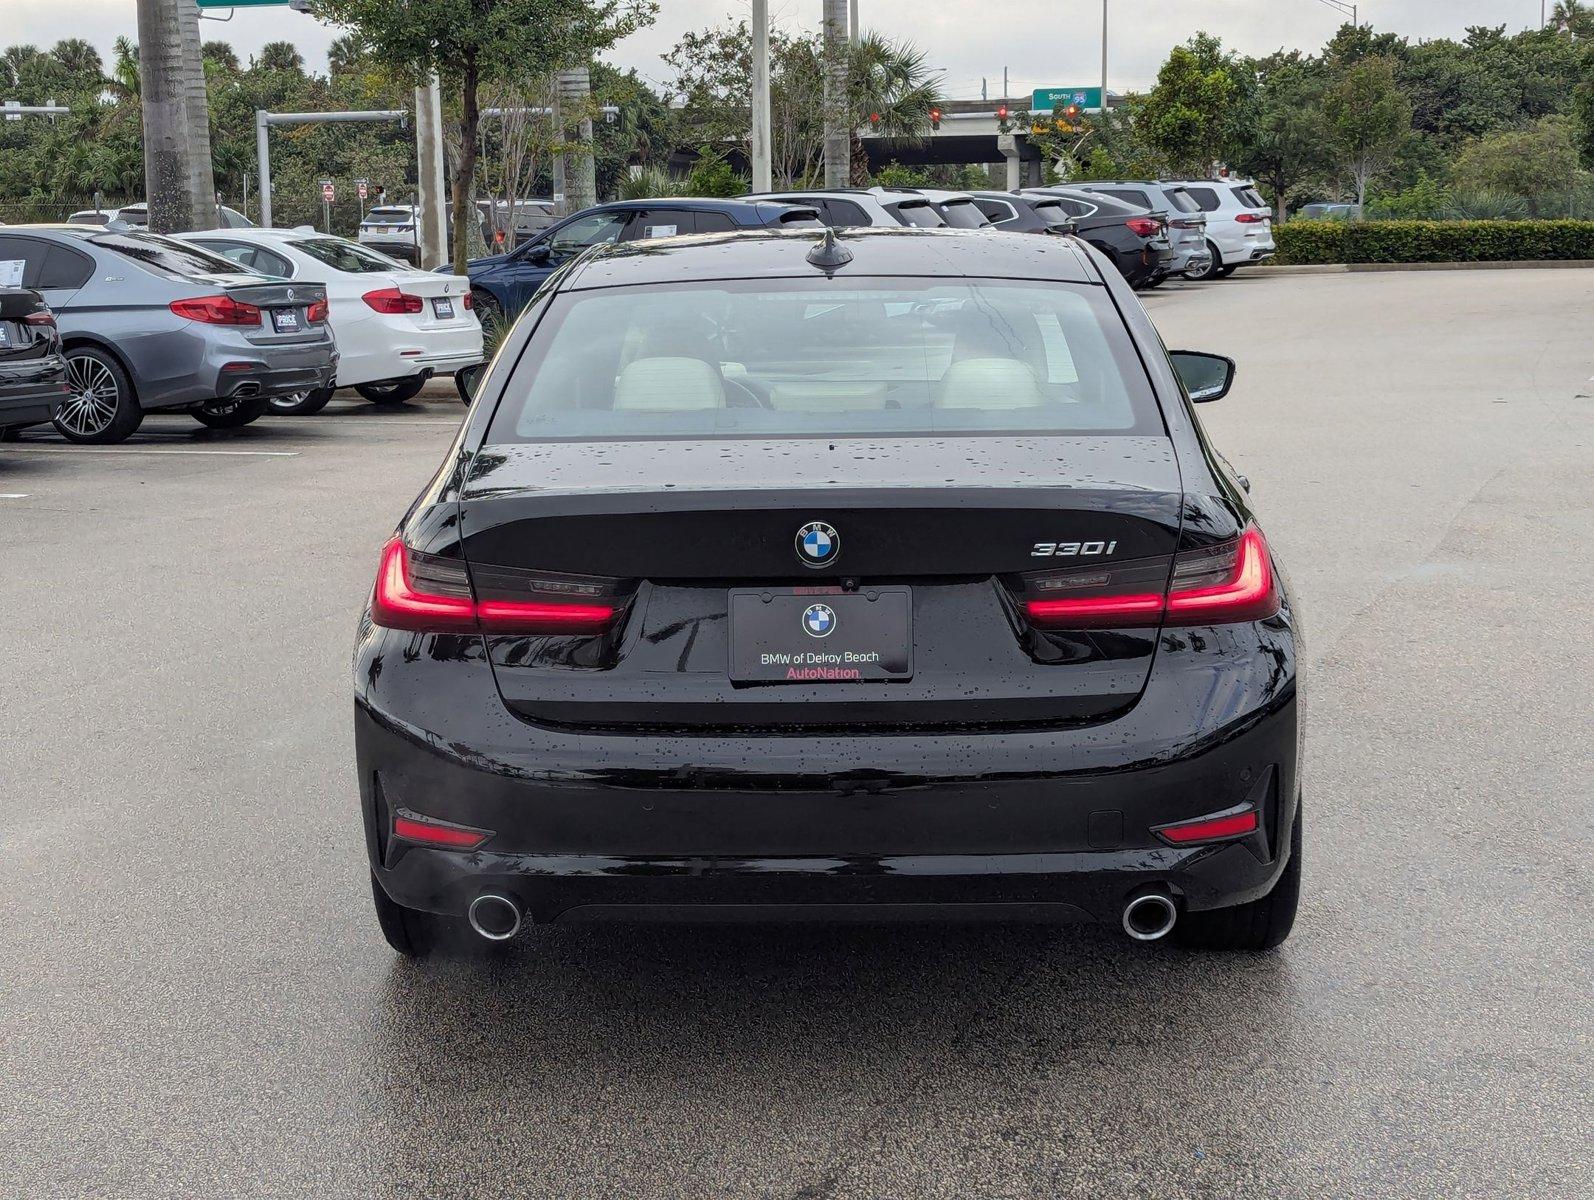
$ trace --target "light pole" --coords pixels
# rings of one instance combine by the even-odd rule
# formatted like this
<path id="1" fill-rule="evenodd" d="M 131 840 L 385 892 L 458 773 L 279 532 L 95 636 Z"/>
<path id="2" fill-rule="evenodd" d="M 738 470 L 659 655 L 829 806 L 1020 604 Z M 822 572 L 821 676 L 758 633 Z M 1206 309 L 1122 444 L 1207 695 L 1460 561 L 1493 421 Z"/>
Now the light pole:
<path id="1" fill-rule="evenodd" d="M 850 176 L 850 129 L 847 110 L 848 60 L 848 0 L 824 0 L 822 37 L 825 69 L 823 78 L 825 186 L 830 189 L 847 187 Z"/>
<path id="2" fill-rule="evenodd" d="M 772 166 L 769 64 L 769 23 L 768 0 L 752 0 L 751 126 L 750 139 L 753 192 L 767 192 L 773 187 Z"/>
<path id="3" fill-rule="evenodd" d="M 1101 114 L 1104 128 L 1108 111 L 1107 85 L 1108 73 L 1107 63 L 1108 49 L 1108 0 L 1103 0 L 1101 74 Z"/>

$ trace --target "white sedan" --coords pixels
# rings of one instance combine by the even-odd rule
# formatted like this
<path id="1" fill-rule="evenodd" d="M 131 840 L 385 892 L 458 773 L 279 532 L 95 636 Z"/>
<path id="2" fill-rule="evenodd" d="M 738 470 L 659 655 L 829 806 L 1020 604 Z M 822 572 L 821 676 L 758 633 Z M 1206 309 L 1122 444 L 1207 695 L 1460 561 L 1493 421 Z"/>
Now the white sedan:
<path id="1" fill-rule="evenodd" d="M 335 389 L 351 387 L 375 404 L 399 404 L 415 396 L 433 374 L 447 374 L 476 365 L 483 359 L 483 337 L 466 278 L 418 270 L 348 239 L 304 229 L 249 228 L 195 232 L 176 235 L 263 274 L 327 286 L 329 318 L 340 356 L 333 386 L 271 401 L 273 413 L 305 415 L 323 409 Z"/>

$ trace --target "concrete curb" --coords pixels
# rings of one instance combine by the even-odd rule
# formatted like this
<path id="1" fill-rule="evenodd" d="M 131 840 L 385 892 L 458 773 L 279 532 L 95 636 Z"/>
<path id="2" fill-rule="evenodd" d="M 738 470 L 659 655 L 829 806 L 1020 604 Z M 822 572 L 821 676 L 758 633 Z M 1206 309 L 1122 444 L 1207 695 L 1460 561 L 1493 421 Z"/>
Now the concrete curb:
<path id="1" fill-rule="evenodd" d="M 1480 270 L 1562 269 L 1594 268 L 1594 260 L 1516 260 L 1504 261 L 1422 263 L 1368 263 L 1261 266 L 1250 270 L 1268 274 L 1289 275 L 1339 274 L 1347 273 Z"/>

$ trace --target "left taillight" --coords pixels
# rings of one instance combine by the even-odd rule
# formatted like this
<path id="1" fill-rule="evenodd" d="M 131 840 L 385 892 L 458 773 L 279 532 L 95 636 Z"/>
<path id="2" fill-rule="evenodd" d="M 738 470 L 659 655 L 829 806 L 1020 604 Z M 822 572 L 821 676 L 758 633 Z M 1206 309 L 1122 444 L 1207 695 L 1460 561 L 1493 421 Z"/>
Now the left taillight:
<path id="1" fill-rule="evenodd" d="M 1250 524 L 1238 539 L 1175 555 L 1170 575 L 1166 558 L 1068 574 L 1037 574 L 1023 578 L 1025 616 L 1037 627 L 1062 629 L 1208 625 L 1263 620 L 1279 612 L 1281 601 L 1268 547 L 1260 529 Z"/>
<path id="2" fill-rule="evenodd" d="M 176 315 L 193 321 L 210 324 L 242 326 L 253 326 L 262 324 L 262 310 L 254 305 L 238 301 L 227 295 L 226 294 L 190 298 L 171 302 L 169 308 Z"/>
<path id="3" fill-rule="evenodd" d="M 373 623 L 387 628 L 430 633 L 545 634 L 595 634 L 611 627 L 625 605 L 619 581 L 532 572 L 517 568 L 477 567 L 477 587 L 463 561 L 418 553 L 396 536 L 383 549 L 371 603 Z"/>

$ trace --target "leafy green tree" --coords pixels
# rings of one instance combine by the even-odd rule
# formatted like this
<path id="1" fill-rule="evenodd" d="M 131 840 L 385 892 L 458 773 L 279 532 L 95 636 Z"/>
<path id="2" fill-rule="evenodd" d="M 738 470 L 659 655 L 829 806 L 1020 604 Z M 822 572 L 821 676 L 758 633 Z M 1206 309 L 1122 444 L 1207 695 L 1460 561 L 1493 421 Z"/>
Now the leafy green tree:
<path id="1" fill-rule="evenodd" d="M 1526 201 L 1529 211 L 1537 215 L 1541 197 L 1563 196 L 1572 189 L 1579 176 L 1579 157 L 1572 119 L 1561 116 L 1545 117 L 1530 129 L 1492 134 L 1465 147 L 1456 162 L 1453 176 L 1457 185 L 1464 189 L 1520 196 Z"/>
<path id="2" fill-rule="evenodd" d="M 1356 204 L 1364 205 L 1371 180 L 1386 167 L 1411 132 L 1411 105 L 1396 87 L 1393 62 L 1385 57 L 1362 58 L 1343 70 L 1324 96 L 1323 115 L 1337 166 L 1351 182 Z"/>
<path id="3" fill-rule="evenodd" d="M 481 88 L 496 81 L 536 78 L 563 67 L 586 63 L 594 54 L 652 20 L 657 9 L 652 0 L 429 0 L 401 3 L 390 0 L 312 0 L 315 14 L 354 32 L 372 57 L 416 84 L 435 72 L 451 93 L 459 113 L 458 153 L 452 182 L 454 262 L 462 264 L 467 259 L 479 146 Z"/>
<path id="4" fill-rule="evenodd" d="M 705 145 L 699 149 L 698 158 L 688 175 L 686 183 L 686 194 L 694 196 L 715 197 L 733 197 L 743 195 L 748 191 L 748 181 L 731 166 L 721 150 Z"/>
<path id="5" fill-rule="evenodd" d="M 1167 158 L 1176 171 L 1192 174 L 1206 174 L 1214 162 L 1225 159 L 1248 138 L 1254 121 L 1255 74 L 1246 63 L 1223 51 L 1220 40 L 1201 32 L 1184 45 L 1175 47 L 1159 71 L 1156 84 L 1137 108 L 1136 127 L 1138 139 Z"/>
<path id="6" fill-rule="evenodd" d="M 1281 223 L 1286 219 L 1288 199 L 1292 189 L 1322 172 L 1329 164 L 1325 149 L 1327 138 L 1323 114 L 1323 83 L 1318 72 L 1301 63 L 1288 63 L 1268 71 L 1258 89 L 1254 124 L 1244 131 L 1241 144 L 1233 158 L 1234 166 L 1266 185 L 1274 198 L 1275 219 Z"/>

